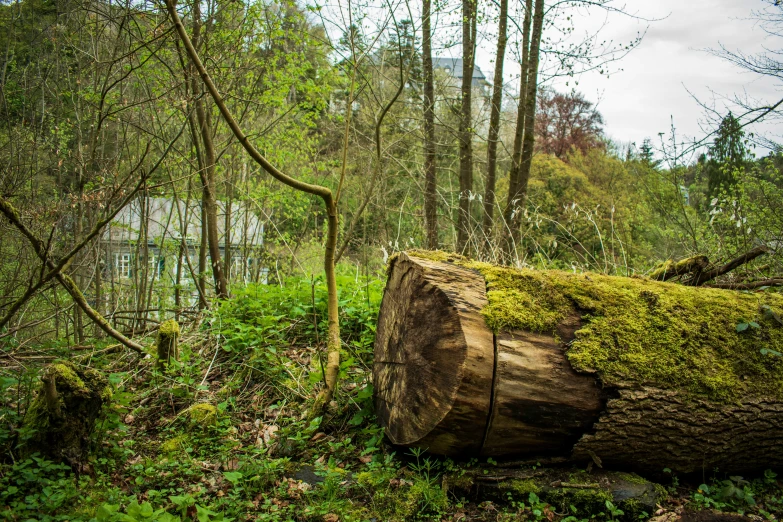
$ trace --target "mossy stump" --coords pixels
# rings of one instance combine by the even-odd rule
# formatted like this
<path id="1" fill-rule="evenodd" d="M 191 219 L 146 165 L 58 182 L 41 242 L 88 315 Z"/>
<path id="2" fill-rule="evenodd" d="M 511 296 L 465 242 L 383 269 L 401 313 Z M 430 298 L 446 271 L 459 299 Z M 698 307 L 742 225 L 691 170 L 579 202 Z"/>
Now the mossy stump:
<path id="1" fill-rule="evenodd" d="M 764 311 L 783 314 L 783 296 L 772 293 L 749 293 L 683 286 L 646 279 L 504 268 L 440 252 L 402 253 L 392 260 L 378 321 L 373 374 L 376 412 L 392 444 L 422 447 L 433 453 L 454 456 L 561 456 L 659 473 L 665 466 L 684 473 L 700 470 L 749 471 L 783 466 L 783 356 L 783 328 Z"/>
<path id="2" fill-rule="evenodd" d="M 178 341 L 180 333 L 179 323 L 172 319 L 162 322 L 159 328 L 156 344 L 158 361 L 158 367 L 165 368 L 171 360 L 178 360 Z"/>
<path id="3" fill-rule="evenodd" d="M 84 463 L 88 454 L 90 437 L 103 407 L 110 402 L 112 394 L 111 389 L 106 378 L 96 370 L 78 367 L 68 362 L 57 362 L 46 367 L 41 374 L 41 384 L 25 416 L 20 437 L 20 455 L 24 457 L 37 452 L 53 460 L 66 462 L 72 466 L 77 467 Z"/>

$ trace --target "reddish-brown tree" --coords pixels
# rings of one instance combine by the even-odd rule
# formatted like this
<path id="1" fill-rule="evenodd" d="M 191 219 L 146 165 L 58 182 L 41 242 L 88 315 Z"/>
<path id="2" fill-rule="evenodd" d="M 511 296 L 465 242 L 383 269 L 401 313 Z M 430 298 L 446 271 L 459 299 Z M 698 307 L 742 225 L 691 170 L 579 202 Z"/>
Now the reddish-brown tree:
<path id="1" fill-rule="evenodd" d="M 576 92 L 565 94 L 549 89 L 542 89 L 539 93 L 537 104 L 537 116 L 535 124 L 536 144 L 538 150 L 555 156 L 562 159 L 573 149 L 577 149 L 583 152 L 604 146 L 603 135 L 603 119 L 592 103 L 585 98 L 581 93 Z"/>

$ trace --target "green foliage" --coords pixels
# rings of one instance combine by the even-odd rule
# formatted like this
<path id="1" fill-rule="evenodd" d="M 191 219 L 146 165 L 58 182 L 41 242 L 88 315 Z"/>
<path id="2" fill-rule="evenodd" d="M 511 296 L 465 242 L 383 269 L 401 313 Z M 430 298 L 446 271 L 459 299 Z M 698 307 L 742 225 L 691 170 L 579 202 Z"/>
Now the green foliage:
<path id="1" fill-rule="evenodd" d="M 384 462 L 374 462 L 368 465 L 368 471 L 360 473 L 356 476 L 357 489 L 364 492 L 369 499 L 368 508 L 381 519 L 393 521 L 420 520 L 440 520 L 448 505 L 448 500 L 440 484 L 440 463 L 424 455 L 421 450 L 413 449 L 411 453 L 414 460 L 408 465 L 414 473 L 402 472 L 392 459 L 387 457 Z"/>
<path id="2" fill-rule="evenodd" d="M 695 505 L 702 509 L 706 509 L 743 514 L 754 512 L 760 519 L 775 520 L 777 515 L 783 512 L 783 492 L 777 479 L 777 474 L 771 470 L 766 470 L 763 476 L 750 480 L 740 476 L 730 476 L 720 479 L 716 469 L 715 474 L 708 484 L 701 484 L 690 494 Z"/>
<path id="3" fill-rule="evenodd" d="M 120 505 L 104 504 L 98 508 L 97 515 L 97 522 L 143 522 L 147 521 L 174 522 L 179 522 L 181 519 L 168 513 L 162 508 L 156 509 L 148 502 L 139 503 L 134 499 L 122 513 Z"/>
<path id="4" fill-rule="evenodd" d="M 708 221 L 704 223 L 704 241 L 721 257 L 732 258 L 740 255 L 759 245 L 774 245 L 783 235 L 783 224 L 780 219 L 783 211 L 783 174 L 775 167 L 772 159 L 767 158 L 743 170 L 738 175 L 738 183 L 730 190 L 719 190 L 706 206 Z M 759 277 L 779 275 L 783 264 L 780 253 L 775 252 L 773 247 L 773 251 L 762 258 L 766 267 Z"/>
<path id="5" fill-rule="evenodd" d="M 16 444 L 19 428 L 23 419 L 23 414 L 32 398 L 33 384 L 38 375 L 35 368 L 20 369 L 17 373 L 0 373 L 0 453 L 5 455 L 9 453 Z"/>
<path id="6" fill-rule="evenodd" d="M 63 508 L 71 507 L 80 497 L 77 482 L 68 466 L 50 461 L 35 454 L 29 458 L 13 464 L 4 474 L 0 475 L 0 517 L 5 520 L 32 519 L 44 522 L 71 519 L 63 514 Z"/>
<path id="7" fill-rule="evenodd" d="M 322 278 L 310 279 L 292 277 L 287 279 L 284 285 L 249 285 L 238 291 L 233 299 L 223 302 L 216 312 L 214 324 L 218 327 L 219 334 L 224 337 L 223 350 L 238 353 L 252 353 L 251 361 L 258 361 L 260 371 L 266 371 L 283 360 L 283 349 L 293 343 L 302 343 L 313 347 L 325 342 L 327 329 L 326 286 Z M 370 365 L 375 333 L 375 323 L 383 285 L 379 279 L 338 274 L 338 302 L 340 317 L 342 342 L 349 354 L 345 369 L 355 364 Z"/>
<path id="8" fill-rule="evenodd" d="M 701 484 L 693 497 L 696 502 L 707 508 L 715 508 L 721 510 L 727 508 L 741 509 L 744 507 L 755 505 L 754 493 L 749 482 L 745 480 L 740 476 L 732 476 L 727 479 L 718 482 L 709 487 L 707 484 Z"/>

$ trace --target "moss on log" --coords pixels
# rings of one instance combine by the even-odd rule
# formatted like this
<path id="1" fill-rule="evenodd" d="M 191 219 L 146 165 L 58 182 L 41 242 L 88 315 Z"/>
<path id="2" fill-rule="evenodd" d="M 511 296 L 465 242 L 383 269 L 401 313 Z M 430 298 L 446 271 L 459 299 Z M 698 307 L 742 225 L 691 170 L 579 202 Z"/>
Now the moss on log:
<path id="1" fill-rule="evenodd" d="M 73 466 L 77 466 L 84 462 L 89 450 L 89 440 L 102 409 L 111 400 L 112 394 L 111 389 L 106 378 L 96 370 L 78 367 L 70 362 L 57 362 L 46 367 L 41 374 L 41 384 L 25 416 L 20 436 L 20 455 L 24 457 L 36 452 L 58 461 L 64 461 Z"/>
<path id="2" fill-rule="evenodd" d="M 664 487 L 632 473 L 597 470 L 589 473 L 582 470 L 552 468 L 546 469 L 486 467 L 457 474 L 447 474 L 444 478 L 444 489 L 464 495 L 503 501 L 513 500 L 535 508 L 584 517 L 607 511 L 607 501 L 624 513 L 611 518 L 622 520 L 639 520 L 643 513 L 653 513 L 657 505 L 668 496 Z M 531 506 L 531 493 L 538 500 L 536 506 Z"/>
<path id="3" fill-rule="evenodd" d="M 453 265 L 478 271 L 486 280 L 488 305 L 481 310 L 488 327 L 494 332 L 520 330 L 562 337 L 557 329 L 575 315 L 581 321 L 572 339 L 561 339 L 569 342 L 567 358 L 577 371 L 598 374 L 605 387 L 634 382 L 663 389 L 684 390 L 717 401 L 730 402 L 744 396 L 771 397 L 783 400 L 783 358 L 761 353 L 762 346 L 779 350 L 783 347 L 783 328 L 761 310 L 765 305 L 779 314 L 783 313 L 783 295 L 771 292 L 754 294 L 717 289 L 688 287 L 641 278 L 615 277 L 589 273 L 578 274 L 553 270 L 512 269 L 469 260 L 463 257 L 441 252 L 412 251 L 411 255 L 424 259 L 449 262 Z M 737 332 L 737 324 L 755 321 L 760 327 Z"/>
<path id="4" fill-rule="evenodd" d="M 666 281 L 675 277 L 682 276 L 694 272 L 700 272 L 706 269 L 709 265 L 709 261 L 707 257 L 702 255 L 699 255 L 683 259 L 679 261 L 667 260 L 656 267 L 649 275 L 650 279 L 661 281 Z"/>
<path id="5" fill-rule="evenodd" d="M 589 460 L 593 457 L 656 472 L 665 467 L 686 471 L 719 466 L 724 469 L 759 469 L 783 462 L 783 359 L 774 354 L 783 351 L 783 327 L 762 310 L 783 313 L 783 296 L 773 293 L 746 293 L 676 285 L 647 279 L 506 268 L 476 262 L 448 253 L 416 251 L 393 258 L 379 318 L 374 372 L 377 414 L 394 444 L 426 446 L 432 452 L 454 455 L 558 454 Z M 466 288 L 485 287 L 466 304 Z M 737 324 L 752 322 L 759 326 L 738 331 Z M 480 325 L 467 316 L 479 313 L 485 322 Z M 451 339 L 448 349 L 441 346 L 444 338 Z"/>

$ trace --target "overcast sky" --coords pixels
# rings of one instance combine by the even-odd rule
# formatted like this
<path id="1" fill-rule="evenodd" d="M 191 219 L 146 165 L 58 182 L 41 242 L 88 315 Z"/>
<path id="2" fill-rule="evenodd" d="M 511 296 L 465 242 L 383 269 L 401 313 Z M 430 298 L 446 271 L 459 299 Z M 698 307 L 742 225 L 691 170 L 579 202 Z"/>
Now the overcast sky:
<path id="1" fill-rule="evenodd" d="M 646 22 L 615 15 L 607 20 L 605 12 L 595 12 L 576 19 L 576 29 L 583 31 L 600 26 L 607 21 L 601 33 L 603 38 L 625 43 L 641 31 L 646 33 L 640 45 L 622 60 L 610 66 L 611 74 L 608 78 L 597 73 L 586 73 L 578 77 L 578 89 L 592 101 L 596 101 L 605 121 L 606 134 L 618 142 L 640 144 L 646 136 L 660 144 L 659 132 L 669 133 L 672 116 L 680 137 L 702 137 L 699 121 L 704 122 L 704 111 L 688 91 L 704 102 L 716 102 L 722 113 L 726 111 L 724 98 L 744 93 L 756 98 L 769 100 L 781 97 L 780 88 L 773 81 L 756 77 L 707 52 L 708 48 L 718 48 L 721 44 L 731 50 L 740 50 L 747 54 L 762 51 L 764 45 L 777 49 L 780 42 L 772 41 L 752 18 L 753 11 L 765 7 L 763 0 L 627 0 L 627 10 L 648 18 L 661 18 L 657 21 Z M 485 44 L 485 50 L 478 53 L 479 64 L 490 79 L 492 70 L 490 46 Z M 557 86 L 562 90 L 569 90 L 561 80 Z M 515 66 L 509 62 L 507 70 Z"/>

